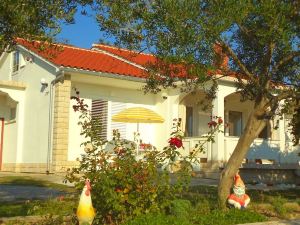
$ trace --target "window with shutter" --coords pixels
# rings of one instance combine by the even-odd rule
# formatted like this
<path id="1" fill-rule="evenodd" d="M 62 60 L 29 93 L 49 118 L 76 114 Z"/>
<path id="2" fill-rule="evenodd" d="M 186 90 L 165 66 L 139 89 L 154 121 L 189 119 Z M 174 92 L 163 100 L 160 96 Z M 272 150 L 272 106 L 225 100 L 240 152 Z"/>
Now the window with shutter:
<path id="1" fill-rule="evenodd" d="M 126 123 L 120 122 L 112 122 L 111 125 L 111 132 L 116 129 L 118 129 L 121 138 L 126 139 Z M 112 102 L 111 105 L 111 114 L 114 115 L 125 109 L 126 109 L 126 103 L 116 102 Z"/>
<path id="2" fill-rule="evenodd" d="M 108 102 L 104 100 L 99 99 L 97 100 L 92 100 L 92 109 L 91 111 L 92 119 L 96 119 L 100 122 L 101 126 L 101 129 L 99 126 L 99 135 L 103 140 L 107 140 L 107 128 L 108 118 L 107 120 L 108 114 Z"/>

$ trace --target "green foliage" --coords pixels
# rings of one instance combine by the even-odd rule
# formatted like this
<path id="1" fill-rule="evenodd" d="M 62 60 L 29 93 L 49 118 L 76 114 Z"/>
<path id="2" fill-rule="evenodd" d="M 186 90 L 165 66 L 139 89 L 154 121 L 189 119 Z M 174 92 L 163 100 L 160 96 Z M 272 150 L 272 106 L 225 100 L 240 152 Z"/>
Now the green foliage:
<path id="1" fill-rule="evenodd" d="M 20 203 L 21 202 L 15 203 L 6 203 L 0 204 L 0 217 L 10 217 L 18 216 L 41 215 L 49 214 L 56 215 L 60 215 L 64 216 L 73 214 L 74 204 L 74 200 L 72 199 L 67 198 L 62 201 L 58 199 L 51 199 L 44 201 L 28 201 Z"/>
<path id="2" fill-rule="evenodd" d="M 18 37 L 32 40 L 35 39 L 46 41 L 52 40 L 60 30 L 60 25 L 63 23 L 73 23 L 74 19 L 73 17 L 79 4 L 84 5 L 93 1 L 89 0 L 63 0 L 51 1 L 51 2 L 43 0 L 24 0 L 20 1 L 12 0 L 6 0 L 1 2 L 0 7 L 0 53 L 9 45 L 13 45 L 15 40 L 14 39 Z"/>
<path id="3" fill-rule="evenodd" d="M 219 210 L 214 210 L 207 214 L 203 215 L 197 215 L 197 216 L 193 218 L 193 224 L 210 225 L 224 225 L 239 224 L 246 223 L 259 222 L 266 221 L 265 217 L 257 213 L 246 210 L 230 209 L 232 210 L 230 210 L 226 212 Z"/>
<path id="4" fill-rule="evenodd" d="M 153 214 L 142 215 L 132 220 L 127 222 L 126 225 L 131 225 L 144 224 L 155 225 L 162 224 L 167 225 L 180 224 L 189 225 L 193 224 L 206 225 L 228 225 L 257 222 L 262 222 L 267 220 L 265 217 L 257 213 L 248 211 L 246 210 L 242 210 L 232 209 L 226 212 L 219 210 L 213 210 L 205 214 L 199 213 L 193 209 L 189 209 L 184 216 L 181 213 L 177 215 Z"/>
<path id="5" fill-rule="evenodd" d="M 196 213 L 205 215 L 210 212 L 211 208 L 212 208 L 210 203 L 209 200 L 205 199 L 207 198 L 201 198 L 203 199 L 199 199 L 197 203 L 195 205 L 195 209 Z"/>
<path id="6" fill-rule="evenodd" d="M 287 209 L 284 204 L 288 202 L 287 201 L 286 199 L 281 197 L 282 196 L 279 196 L 275 197 L 271 197 L 269 198 L 269 202 L 271 203 L 275 210 L 277 214 L 281 217 L 287 216 L 286 215 L 288 210 Z"/>
<path id="7" fill-rule="evenodd" d="M 141 215 L 132 220 L 125 223 L 124 225 L 139 225 L 143 224 L 152 225 L 188 225 L 192 224 L 185 218 L 182 218 L 174 216 L 157 213 L 158 214 L 151 214 Z"/>
<path id="8" fill-rule="evenodd" d="M 192 207 L 191 202 L 187 200 L 181 199 L 176 199 L 172 201 L 170 207 L 170 214 L 175 216 L 178 217 L 188 217 Z"/>
<path id="9" fill-rule="evenodd" d="M 23 216 L 27 215 L 28 210 L 32 207 L 28 204 L 23 204 L 21 205 L 17 203 L 5 203 L 0 205 L 0 217 L 8 217 L 19 216 Z"/>

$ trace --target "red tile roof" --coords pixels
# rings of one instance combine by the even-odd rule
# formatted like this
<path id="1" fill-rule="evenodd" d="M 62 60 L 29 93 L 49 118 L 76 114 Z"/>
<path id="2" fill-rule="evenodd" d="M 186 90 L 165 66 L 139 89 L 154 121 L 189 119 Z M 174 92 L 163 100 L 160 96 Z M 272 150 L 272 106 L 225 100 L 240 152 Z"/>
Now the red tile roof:
<path id="1" fill-rule="evenodd" d="M 99 72 L 103 72 L 139 78 L 147 78 L 147 71 L 131 64 L 132 63 L 145 67 L 149 64 L 153 64 L 158 62 L 156 57 L 150 54 L 140 53 L 107 45 L 99 44 L 94 44 L 92 48 L 100 50 L 94 50 L 79 48 L 63 44 L 53 44 L 46 46 L 46 49 L 41 49 L 44 45 L 37 41 L 33 41 L 33 42 L 18 38 L 16 42 L 56 65 L 60 66 L 86 70 Z M 175 77 L 187 77 L 186 67 L 182 65 L 170 65 L 168 66 L 162 65 L 161 72 L 164 74 L 165 70 Z M 215 71 L 208 72 L 208 75 L 222 74 L 223 71 L 217 70 Z M 236 74 L 231 71 L 227 71 L 226 76 L 236 77 Z M 125 60 L 112 56 L 113 55 L 126 59 Z"/>
<path id="2" fill-rule="evenodd" d="M 93 44 L 93 48 L 108 52 L 115 55 L 123 58 L 136 64 L 138 64 L 142 66 L 145 66 L 150 63 L 155 63 L 157 59 L 156 58 L 154 55 L 142 53 L 137 52 L 111 46 L 102 44 Z"/>
<path id="3" fill-rule="evenodd" d="M 158 60 L 155 56 L 151 54 L 147 54 L 129 50 L 112 46 L 101 44 L 93 44 L 93 48 L 101 50 L 122 58 L 126 60 L 136 64 L 143 67 L 147 68 L 147 66 L 150 66 L 155 64 L 157 67 L 156 69 L 162 73 L 167 73 L 175 77 L 186 77 L 187 75 L 186 71 L 186 67 L 182 65 L 172 65 L 166 64 L 161 61 Z"/>
<path id="4" fill-rule="evenodd" d="M 17 38 L 17 43 L 32 51 L 42 57 L 54 64 L 58 66 L 68 67 L 92 71 L 110 73 L 127 76 L 134 77 L 142 78 L 146 78 L 147 74 L 146 74 L 145 70 L 139 68 L 107 54 L 94 50 L 84 49 L 61 44 L 53 44 L 49 45 L 45 44 L 43 45 L 37 41 L 30 42 L 23 39 Z M 42 50 L 43 47 L 47 47 L 46 48 Z"/>

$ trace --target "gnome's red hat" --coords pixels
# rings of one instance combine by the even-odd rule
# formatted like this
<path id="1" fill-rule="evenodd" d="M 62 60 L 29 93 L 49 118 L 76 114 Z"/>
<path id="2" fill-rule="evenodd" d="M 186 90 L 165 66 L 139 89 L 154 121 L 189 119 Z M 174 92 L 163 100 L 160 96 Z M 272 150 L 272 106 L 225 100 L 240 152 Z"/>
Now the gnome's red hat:
<path id="1" fill-rule="evenodd" d="M 234 186 L 240 186 L 245 187 L 244 183 L 239 174 L 237 173 L 234 178 Z"/>

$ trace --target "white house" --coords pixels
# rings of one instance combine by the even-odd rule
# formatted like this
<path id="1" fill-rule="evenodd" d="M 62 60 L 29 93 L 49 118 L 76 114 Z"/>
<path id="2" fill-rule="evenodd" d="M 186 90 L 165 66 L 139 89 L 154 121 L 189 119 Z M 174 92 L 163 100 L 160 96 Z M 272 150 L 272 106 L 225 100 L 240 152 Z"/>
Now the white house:
<path id="1" fill-rule="evenodd" d="M 106 129 L 102 135 L 108 139 L 112 137 L 112 130 L 118 128 L 123 138 L 132 140 L 136 125 L 127 123 L 116 123 L 111 121 L 111 116 L 123 109 L 135 106 L 142 106 L 153 110 L 164 118 L 166 122 L 159 124 L 140 124 L 141 139 L 145 143 L 150 143 L 160 149 L 167 144 L 173 118 L 182 118 L 186 137 L 184 141 L 184 154 L 188 154 L 195 144 L 204 140 L 204 136 L 208 131 L 208 124 L 211 115 L 221 116 L 230 126 L 216 136 L 216 142 L 206 144 L 206 151 L 199 156 L 202 162 L 200 168 L 217 168 L 228 160 L 236 144 L 248 117 L 248 113 L 252 106 L 252 102 L 240 102 L 240 97 L 236 90 L 233 77 L 222 78 L 218 82 L 218 90 L 210 111 L 203 111 L 198 99 L 204 98 L 204 94 L 200 91 L 195 94 L 182 93 L 176 89 L 169 89 L 157 94 L 144 94 L 142 88 L 145 83 L 146 74 L 144 67 L 146 63 L 155 59 L 152 55 L 139 54 L 123 49 L 118 49 L 110 46 L 96 44 L 90 49 L 84 49 L 66 45 L 54 45 L 54 49 L 50 48 L 40 52 L 40 42 L 30 43 L 19 38 L 16 51 L 1 54 L 0 63 L 0 171 L 47 172 L 57 172 L 76 163 L 76 159 L 83 151 L 79 144 L 84 140 L 80 135 L 80 128 L 77 124 L 78 120 L 78 114 L 72 110 L 73 103 L 70 97 L 75 94 L 75 88 L 80 91 L 80 95 L 89 106 L 94 113 L 100 111 L 106 115 L 105 119 Z M 280 164 L 292 165 L 299 162 L 299 146 L 293 147 L 290 137 L 287 132 L 289 119 L 285 117 L 277 124 L 275 120 L 270 122 L 253 144 L 247 157 L 248 161 L 268 160 Z"/>

